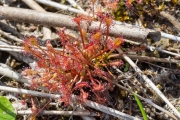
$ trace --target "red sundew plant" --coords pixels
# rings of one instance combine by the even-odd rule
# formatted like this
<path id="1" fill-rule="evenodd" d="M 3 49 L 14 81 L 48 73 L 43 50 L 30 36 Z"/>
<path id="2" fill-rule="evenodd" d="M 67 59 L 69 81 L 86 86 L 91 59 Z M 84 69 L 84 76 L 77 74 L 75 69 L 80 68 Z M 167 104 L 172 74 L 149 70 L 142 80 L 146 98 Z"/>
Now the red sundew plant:
<path id="1" fill-rule="evenodd" d="M 120 37 L 113 39 L 109 37 L 109 29 L 112 24 L 112 19 L 104 15 L 100 15 L 104 17 L 99 18 L 101 22 L 99 28 L 103 23 L 106 27 L 106 31 L 104 33 L 99 29 L 93 32 L 88 34 L 81 26 L 81 22 L 83 19 L 83 17 L 78 17 L 74 18 L 74 22 L 78 25 L 80 36 L 79 38 L 70 39 L 65 33 L 66 29 L 63 29 L 58 32 L 63 50 L 62 51 L 55 49 L 48 40 L 45 48 L 39 45 L 36 38 L 32 36 L 25 39 L 24 46 L 25 53 L 29 53 L 33 55 L 37 61 L 37 66 L 33 69 L 27 69 L 23 71 L 23 74 L 29 77 L 32 81 L 31 88 L 38 88 L 43 87 L 47 88 L 50 92 L 57 93 L 61 94 L 62 96 L 61 100 L 68 106 L 72 93 L 76 95 L 83 101 L 87 99 L 90 99 L 100 103 L 105 103 L 107 98 L 106 97 L 108 90 L 113 90 L 113 86 L 111 81 L 113 77 L 112 73 L 108 70 L 108 66 L 124 66 L 122 60 L 111 61 L 107 58 L 113 51 L 123 43 L 123 39 Z"/>

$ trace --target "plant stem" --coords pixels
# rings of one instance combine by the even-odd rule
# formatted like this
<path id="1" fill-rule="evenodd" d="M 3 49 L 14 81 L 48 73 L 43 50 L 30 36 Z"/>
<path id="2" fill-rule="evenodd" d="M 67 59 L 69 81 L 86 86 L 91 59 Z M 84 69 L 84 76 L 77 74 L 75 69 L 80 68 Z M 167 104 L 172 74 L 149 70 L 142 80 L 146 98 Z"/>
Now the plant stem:
<path id="1" fill-rule="evenodd" d="M 35 0 L 38 2 L 44 4 L 48 6 L 54 6 L 52 7 L 58 8 L 64 10 L 73 12 L 81 14 L 84 14 L 89 15 L 87 13 L 81 10 L 76 9 L 68 6 L 57 3 L 52 1 L 44 0 Z"/>
<path id="2" fill-rule="evenodd" d="M 138 60 L 142 61 L 143 60 L 151 62 L 157 62 L 172 63 L 180 63 L 180 61 L 178 60 L 166 58 L 159 58 L 153 57 L 143 56 L 135 55 L 127 54 L 127 56 L 134 60 L 138 59 Z M 108 57 L 111 58 L 122 58 L 122 55 L 116 54 L 112 54 Z"/>
<path id="3" fill-rule="evenodd" d="M 79 10 L 84 12 L 84 10 L 73 0 L 67 0 L 74 8 L 78 8 Z"/>
<path id="4" fill-rule="evenodd" d="M 103 112 L 111 115 L 121 119 L 128 120 L 140 120 L 140 119 L 129 115 L 116 110 L 105 106 L 97 103 L 96 102 L 92 102 L 92 101 L 87 100 L 84 102 L 84 106 L 85 104 L 87 106 L 95 109 Z"/>
<path id="5" fill-rule="evenodd" d="M 160 52 L 164 53 L 175 56 L 179 56 L 180 58 L 180 54 L 172 52 L 165 50 L 162 49 L 157 47 L 152 46 L 148 46 L 144 44 L 144 46 L 145 46 L 152 51 L 155 50 L 159 51 Z M 128 42 L 132 44 L 138 45 L 143 44 L 138 42 L 137 42 L 125 39 L 124 38 L 125 42 Z"/>
<path id="6" fill-rule="evenodd" d="M 5 64 L 0 63 L 0 74 L 3 75 L 4 75 L 15 80 L 19 82 L 21 82 L 25 83 L 30 84 L 30 81 L 28 79 L 22 78 L 20 74 L 12 70 L 12 68 L 11 68 Z"/>
<path id="7" fill-rule="evenodd" d="M 19 88 L 15 88 L 3 86 L 0 86 L 0 90 L 10 92 L 22 94 L 27 94 L 39 97 L 44 97 L 57 99 L 61 97 L 60 95 L 49 94 L 47 93 L 38 92 L 30 90 L 23 89 Z"/>
<path id="8" fill-rule="evenodd" d="M 24 41 L 20 39 L 15 36 L 14 36 L 9 33 L 5 32 L 1 30 L 0 29 L 0 34 L 12 40 L 22 43 Z"/>
<path id="9" fill-rule="evenodd" d="M 44 110 L 40 112 L 40 115 L 68 115 L 83 116 L 97 116 L 97 114 L 90 112 L 86 112 L 72 111 L 55 111 L 51 110 L 51 111 Z M 30 110 L 19 110 L 18 109 L 17 114 L 22 115 L 28 114 L 32 114 L 32 111 Z"/>

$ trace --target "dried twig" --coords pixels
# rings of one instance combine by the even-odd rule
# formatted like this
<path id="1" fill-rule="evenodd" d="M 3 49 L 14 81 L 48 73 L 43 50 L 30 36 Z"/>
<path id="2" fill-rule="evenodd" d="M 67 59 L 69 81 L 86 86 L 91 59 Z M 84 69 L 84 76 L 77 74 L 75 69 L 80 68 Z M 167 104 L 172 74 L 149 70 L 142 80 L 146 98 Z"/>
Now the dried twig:
<path id="1" fill-rule="evenodd" d="M 28 79 L 22 78 L 22 76 L 18 73 L 12 70 L 12 68 L 11 68 L 5 64 L 0 63 L 0 74 L 3 75 L 4 75 L 15 80 L 19 82 L 21 82 L 25 83 L 30 84 L 30 81 Z"/>
<path id="2" fill-rule="evenodd" d="M 133 117 L 124 113 L 118 111 L 114 109 L 107 107 L 103 105 L 98 104 L 98 103 L 87 100 L 86 101 L 84 104 L 85 105 L 95 109 L 103 112 L 111 115 L 121 119 L 128 120 L 140 120 L 140 118 Z"/>
<path id="3" fill-rule="evenodd" d="M 144 44 L 144 46 L 145 46 L 152 51 L 156 50 L 160 52 L 164 53 L 175 56 L 179 56 L 180 58 L 180 54 L 172 52 L 165 50 L 162 49 L 157 47 L 152 46 L 148 46 Z M 141 45 L 142 43 L 137 42 L 125 39 L 124 38 L 125 42 L 126 42 L 137 45 Z"/>
<path id="4" fill-rule="evenodd" d="M 154 84 L 146 75 L 144 75 L 140 68 L 125 54 L 122 55 L 125 60 L 130 64 L 139 75 L 140 76 L 141 76 L 146 83 L 157 93 L 162 100 L 164 100 L 165 103 L 172 109 L 176 116 L 180 119 L 180 114 L 177 109 L 173 106 L 165 96 Z M 119 47 L 117 50 L 121 55 L 123 52 Z"/>
<path id="5" fill-rule="evenodd" d="M 0 29 L 0 34 L 1 34 L 6 37 L 10 39 L 18 42 L 22 42 L 22 40 L 18 38 L 17 37 L 10 34 L 10 33 L 5 32 L 1 30 Z"/>
<path id="6" fill-rule="evenodd" d="M 86 112 L 72 111 L 56 111 L 50 110 L 52 111 L 42 110 L 39 115 L 68 115 L 83 116 L 96 116 L 98 115 L 92 112 Z M 22 115 L 28 114 L 32 114 L 32 110 L 19 110 L 18 109 L 17 114 Z"/>
<path id="7" fill-rule="evenodd" d="M 165 53 L 171 55 L 176 56 L 180 56 L 180 54 L 172 52 L 158 48 L 158 47 L 151 46 L 147 46 L 148 49 L 153 50 L 157 50 L 157 51 Z"/>
<path id="8" fill-rule="evenodd" d="M 49 94 L 40 92 L 38 92 L 30 90 L 23 89 L 19 88 L 15 88 L 3 86 L 0 86 L 0 90 L 10 92 L 21 94 L 27 94 L 35 96 L 40 97 L 52 98 L 57 99 L 61 97 L 60 95 Z"/>
<path id="9" fill-rule="evenodd" d="M 24 53 L 18 53 L 13 51 L 9 51 L 7 52 L 16 58 L 16 59 L 24 62 L 28 64 L 31 63 L 35 62 L 34 61 L 33 59 L 24 55 Z M 10 49 L 12 46 L 7 44 L 7 43 L 0 41 L 0 45 L 5 45 L 9 46 Z M 15 50 L 17 47 L 16 45 L 16 47 Z M 13 49 L 13 48 L 12 47 L 12 49 Z"/>
<path id="10" fill-rule="evenodd" d="M 77 24 L 73 21 L 73 17 L 68 16 L 64 15 L 46 12 L 41 12 L 30 10 L 18 8 L 6 7 L 2 7 L 1 5 L 0 10 L 0 15 L 1 15 L 6 19 L 12 20 L 18 22 L 25 22 L 30 23 L 39 24 L 57 27 L 65 27 L 71 29 L 77 30 L 78 28 Z M 131 39 L 135 41 L 137 41 L 146 42 L 146 38 L 149 36 L 152 39 L 160 40 L 160 32 L 155 31 L 153 30 L 135 27 L 131 26 L 117 25 L 112 25 L 110 28 L 109 34 L 113 36 L 117 36 L 118 37 L 122 35 L 124 38 Z M 93 31 L 93 30 L 97 29 L 100 23 L 98 22 L 92 22 L 92 23 L 88 28 L 89 31 Z M 82 22 L 82 25 L 86 26 L 86 23 Z M 101 29 L 104 30 L 104 25 L 102 25 Z M 13 10 L 13 14 L 12 12 Z"/>
<path id="11" fill-rule="evenodd" d="M 171 40 L 177 41 L 180 42 L 180 37 L 170 34 L 169 34 L 162 32 L 161 33 L 161 37 L 170 39 Z"/>
<path id="12" fill-rule="evenodd" d="M 15 52 L 23 52 L 23 50 L 22 49 L 14 48 L 8 47 L 10 48 L 5 47 L 7 48 L 1 47 L 0 48 L 1 51 L 12 52 L 12 51 Z"/>
<path id="13" fill-rule="evenodd" d="M 21 46 L 17 46 L 5 44 L 6 45 L 1 45 L 1 41 L 0 43 L 0 50 L 4 51 L 17 52 L 23 52 L 21 53 L 25 52 L 23 45 L 21 48 Z M 64 50 L 61 48 L 55 48 L 55 50 L 62 51 Z M 47 50 L 47 48 L 43 46 L 40 46 L 42 49 Z"/>
<path id="14" fill-rule="evenodd" d="M 67 0 L 73 7 L 78 9 L 84 12 L 84 10 L 73 0 Z"/>
<path id="15" fill-rule="evenodd" d="M 69 11 L 76 13 L 88 15 L 87 13 L 82 10 L 79 10 L 68 6 L 57 3 L 52 1 L 44 0 L 36 0 L 37 2 L 50 6 L 64 10 Z"/>
<path id="16" fill-rule="evenodd" d="M 33 0 L 22 0 L 25 4 L 29 6 L 31 9 L 39 11 L 46 12 L 42 7 Z"/>
<path id="17" fill-rule="evenodd" d="M 22 35 L 17 31 L 5 23 L 0 21 L 0 26 L 2 30 L 12 34 L 13 35 L 17 36 L 18 38 L 23 39 L 24 38 L 23 35 Z"/>
<path id="18" fill-rule="evenodd" d="M 159 58 L 153 57 L 143 56 L 135 55 L 127 54 L 127 56 L 134 60 L 139 59 L 137 60 L 141 60 L 139 61 L 143 60 L 151 62 L 157 62 L 172 63 L 180 63 L 180 61 L 178 60 L 167 58 Z M 117 54 L 113 54 L 109 56 L 110 58 L 112 57 L 115 58 L 113 57 L 118 58 L 116 57 L 121 58 L 122 58 L 122 55 Z"/>

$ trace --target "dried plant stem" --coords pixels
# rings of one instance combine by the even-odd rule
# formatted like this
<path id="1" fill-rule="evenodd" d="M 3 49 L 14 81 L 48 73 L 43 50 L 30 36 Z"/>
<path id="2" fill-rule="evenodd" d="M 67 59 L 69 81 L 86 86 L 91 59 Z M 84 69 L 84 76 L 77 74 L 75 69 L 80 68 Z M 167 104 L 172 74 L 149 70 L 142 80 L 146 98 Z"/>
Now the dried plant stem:
<path id="1" fill-rule="evenodd" d="M 0 15 L 1 15 L 6 19 L 12 20 L 18 22 L 25 22 L 30 23 L 39 24 L 56 27 L 65 27 L 71 29 L 77 30 L 78 28 L 77 24 L 73 21 L 73 17 L 68 16 L 64 15 L 46 12 L 42 12 L 25 9 L 8 7 L 4 7 L 0 6 Z M 129 39 L 131 39 L 135 41 L 137 41 L 146 42 L 146 38 L 149 36 L 152 39 L 160 40 L 160 32 L 155 31 L 153 30 L 135 27 L 131 26 L 117 25 L 113 25 L 111 26 L 110 27 L 109 33 L 111 36 L 115 36 L 119 37 L 121 34 L 124 38 Z M 98 28 L 100 23 L 98 22 L 92 22 L 92 23 L 88 28 L 89 31 L 93 31 Z M 104 25 L 103 24 L 101 28 L 103 32 L 104 31 L 105 31 Z M 82 25 L 86 26 L 86 23 L 82 21 Z"/>
<path id="2" fill-rule="evenodd" d="M 164 11 L 161 11 L 160 14 L 162 16 L 169 20 L 174 26 L 175 27 L 180 31 L 180 25 L 178 20 L 174 17 L 168 13 Z"/>
<path id="3" fill-rule="evenodd" d="M 7 45 L 1 45 L 0 43 L 0 50 L 5 51 L 18 52 L 23 52 L 21 53 L 25 52 L 23 47 L 19 46 Z M 62 51 L 64 50 L 61 48 L 55 48 L 55 50 Z M 44 50 L 47 50 L 47 48 L 43 46 L 39 46 Z"/>
<path id="4" fill-rule="evenodd" d="M 180 61 L 178 60 L 166 58 L 161 58 L 151 57 L 145 56 L 133 55 L 127 54 L 127 56 L 134 60 L 138 59 L 138 60 L 142 61 L 143 60 L 151 62 L 157 62 L 172 63 L 180 63 Z M 113 54 L 108 57 L 112 58 L 122 58 L 122 55 L 117 54 Z"/>
<path id="5" fill-rule="evenodd" d="M 46 10 L 44 9 L 38 4 L 33 0 L 22 0 L 23 2 L 27 4 L 30 8 L 38 11 L 46 12 Z M 50 27 L 46 26 L 44 26 L 43 29 L 43 39 L 46 40 L 47 39 L 51 39 L 51 32 L 52 34 Z"/>
<path id="6" fill-rule="evenodd" d="M 162 32 L 161 33 L 161 37 L 171 39 L 169 40 L 179 41 L 180 43 L 180 37 L 170 34 L 169 34 Z"/>
<path id="7" fill-rule="evenodd" d="M 0 74 L 3 75 L 4 75 L 15 80 L 19 82 L 21 82 L 25 83 L 30 84 L 30 81 L 28 79 L 22 78 L 22 76 L 18 73 L 14 71 L 8 66 L 5 64 L 0 63 Z"/>
<path id="8" fill-rule="evenodd" d="M 55 111 L 51 110 L 53 111 L 42 110 L 40 113 L 40 115 L 68 115 L 83 116 L 98 116 L 94 113 L 90 112 L 86 112 L 72 111 Z M 18 109 L 17 114 L 22 115 L 28 114 L 32 114 L 32 111 L 30 110 L 19 110 Z"/>
<path id="9" fill-rule="evenodd" d="M 79 10 L 84 12 L 84 10 L 73 0 L 67 0 L 73 7 L 79 9 Z"/>
<path id="10" fill-rule="evenodd" d="M 10 39 L 18 42 L 22 42 L 22 40 L 18 38 L 17 37 L 12 35 L 9 33 L 5 32 L 1 30 L 0 29 L 0 34 Z"/>
<path id="11" fill-rule="evenodd" d="M 180 54 L 172 52 L 165 50 L 152 46 L 148 46 L 144 44 L 144 46 L 145 46 L 152 51 L 155 50 L 159 51 L 160 52 L 164 53 L 175 56 L 180 56 Z M 141 43 L 129 40 L 125 39 L 125 43 L 126 42 L 137 45 L 141 45 Z"/>
<path id="12" fill-rule="evenodd" d="M 6 23 L 5 23 L 2 21 L 0 21 L 0 26 L 3 31 L 7 31 L 7 32 L 12 34 L 12 35 L 16 36 L 21 39 L 24 39 L 24 36 L 19 33 L 18 31 L 11 27 Z"/>
<path id="13" fill-rule="evenodd" d="M 152 50 L 156 50 L 160 52 L 161 52 L 175 56 L 180 56 L 180 54 L 172 52 L 165 50 L 155 47 L 151 46 L 147 46 L 148 49 Z"/>
<path id="14" fill-rule="evenodd" d="M 22 0 L 25 4 L 29 6 L 31 9 L 39 11 L 46 12 L 42 7 L 33 0 Z"/>
<path id="15" fill-rule="evenodd" d="M 19 88 L 15 88 L 3 86 L 0 86 L 0 90 L 10 92 L 21 94 L 26 94 L 35 96 L 40 97 L 44 97 L 56 99 L 60 98 L 62 96 L 58 95 L 50 94 L 39 92 L 34 91 L 30 90 L 23 89 Z"/>
<path id="16" fill-rule="evenodd" d="M 64 10 L 73 12 L 81 14 L 84 14 L 89 15 L 87 13 L 81 10 L 76 9 L 68 6 L 57 3 L 52 1 L 44 0 L 36 0 L 37 2 L 50 6 Z"/>
<path id="17" fill-rule="evenodd" d="M 87 106 L 95 109 L 103 112 L 111 115 L 121 119 L 128 120 L 140 120 L 140 119 L 129 115 L 118 111 L 114 109 L 107 107 L 103 105 L 98 104 L 98 103 L 87 100 L 85 100 L 87 101 L 83 104 Z"/>
<path id="18" fill-rule="evenodd" d="M 180 114 L 177 109 L 173 106 L 165 96 L 155 85 L 146 75 L 144 75 L 140 68 L 125 54 L 122 55 L 125 60 L 130 64 L 139 75 L 140 76 L 141 76 L 146 83 L 157 93 L 162 100 L 164 100 L 165 103 L 172 109 L 176 116 L 180 119 Z M 119 47 L 117 50 L 121 55 L 123 52 Z"/>
<path id="19" fill-rule="evenodd" d="M 35 62 L 34 61 L 33 59 L 24 55 L 24 53 L 18 53 L 13 51 L 9 51 L 7 52 L 16 58 L 16 59 L 24 62 L 28 64 L 31 63 Z M 0 45 L 10 46 L 9 47 L 10 49 L 12 46 L 7 44 L 7 43 L 0 41 Z M 16 48 L 12 48 L 12 49 L 16 49 L 17 47 L 16 45 Z"/>
<path id="20" fill-rule="evenodd" d="M 9 48 L 0 47 L 1 52 L 2 51 L 13 52 L 11 51 L 16 52 L 23 52 L 23 50 L 17 48 L 13 48 L 9 47 Z"/>
<path id="21" fill-rule="evenodd" d="M 92 116 L 85 116 L 85 115 L 80 117 L 81 117 L 83 120 L 96 120 L 96 118 Z M 76 111 L 82 112 L 86 110 L 86 108 L 81 105 L 78 105 L 78 107 L 76 108 Z M 72 103 L 73 104 L 73 103 Z M 73 106 L 73 105 L 72 106 Z"/>
<path id="22" fill-rule="evenodd" d="M 11 45 L 1 45 L 0 43 L 0 48 L 11 48 L 23 50 L 23 47 Z"/>

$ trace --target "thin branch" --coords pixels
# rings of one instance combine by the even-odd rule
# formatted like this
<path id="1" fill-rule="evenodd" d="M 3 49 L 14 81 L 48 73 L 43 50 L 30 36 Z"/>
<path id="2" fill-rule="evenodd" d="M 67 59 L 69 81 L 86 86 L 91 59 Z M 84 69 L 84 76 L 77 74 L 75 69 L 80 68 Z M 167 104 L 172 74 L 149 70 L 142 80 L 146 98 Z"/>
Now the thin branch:
<path id="1" fill-rule="evenodd" d="M 18 52 L 25 52 L 24 47 L 11 45 L 1 45 L 0 43 L 0 50 L 5 51 Z M 54 48 L 54 49 L 59 51 L 63 51 L 63 49 L 61 48 Z M 39 46 L 44 50 L 47 50 L 47 48 L 43 46 Z"/>
<path id="2" fill-rule="evenodd" d="M 83 106 L 82 105 L 77 105 L 76 109 L 75 110 L 80 112 L 82 112 L 86 110 L 86 108 Z M 82 119 L 84 120 L 96 120 L 96 118 L 92 116 L 81 116 Z M 75 106 L 73 105 L 74 103 L 71 104 L 72 106 Z M 75 102 L 76 103 L 76 102 Z"/>
<path id="3" fill-rule="evenodd" d="M 20 42 L 22 42 L 22 40 L 18 38 L 17 37 L 12 35 L 9 33 L 5 32 L 1 30 L 0 29 L 0 34 L 1 34 L 7 38 L 8 38 L 15 41 Z"/>
<path id="4" fill-rule="evenodd" d="M 130 64 L 139 75 L 140 76 L 141 76 L 146 83 L 157 93 L 162 100 L 164 100 L 165 103 L 172 109 L 176 116 L 180 119 L 180 114 L 177 109 L 173 106 L 165 96 L 155 85 L 146 75 L 144 75 L 140 68 L 125 54 L 122 55 L 125 60 Z M 117 50 L 121 55 L 123 52 L 119 47 Z"/>
<path id="5" fill-rule="evenodd" d="M 1 75 L 5 75 L 5 76 L 13 79 L 19 82 L 21 82 L 25 83 L 30 84 L 30 81 L 28 79 L 22 78 L 22 76 L 18 73 L 12 70 L 12 68 L 11 68 L 5 64 L 0 63 L 0 73 Z"/>
<path id="6" fill-rule="evenodd" d="M 145 46 L 152 51 L 156 50 L 160 52 L 164 53 L 175 56 L 179 56 L 180 58 L 180 54 L 172 52 L 165 50 L 162 49 L 157 47 L 152 46 L 148 46 L 144 44 L 143 45 Z M 138 42 L 125 39 L 124 38 L 125 42 L 126 42 L 137 45 L 141 45 L 143 43 L 140 43 Z"/>
<path id="7" fill-rule="evenodd" d="M 31 9 L 39 11 L 45 12 L 47 11 L 43 8 L 33 0 L 22 0 L 25 4 L 29 6 Z"/>
<path id="8" fill-rule="evenodd" d="M 92 101 L 87 100 L 84 102 L 84 106 L 85 104 L 87 106 L 95 109 L 103 112 L 111 115 L 121 119 L 130 120 L 140 120 L 140 118 L 137 118 L 129 115 L 116 110 L 105 106 L 97 103 L 96 102 L 92 102 Z"/>
<path id="9" fill-rule="evenodd" d="M 127 54 L 127 56 L 134 60 L 139 59 L 137 60 L 141 60 L 139 61 L 143 60 L 151 62 L 157 62 L 172 63 L 180 63 L 180 60 L 178 60 L 167 58 L 159 58 L 153 57 L 143 56 L 135 55 Z M 117 54 L 113 54 L 108 57 L 110 58 L 122 58 L 122 55 Z"/>
<path id="10" fill-rule="evenodd" d="M 11 43 L 10 41 L 5 39 L 6 38 L 1 37 L 0 40 L 0 41 L 4 42 L 8 44 L 12 44 Z"/>
<path id="11" fill-rule="evenodd" d="M 39 115 L 68 115 L 83 116 L 96 116 L 98 115 L 92 112 L 86 112 L 72 111 L 56 111 L 50 110 L 52 111 L 42 110 L 42 113 L 41 111 Z M 18 110 L 17 113 L 19 115 L 32 114 L 32 111 L 30 110 Z"/>
<path id="12" fill-rule="evenodd" d="M 48 6 L 50 6 L 64 10 L 76 13 L 88 15 L 87 13 L 81 10 L 76 9 L 68 6 L 57 3 L 52 1 L 44 0 L 35 0 L 38 2 L 44 4 Z"/>
<path id="13" fill-rule="evenodd" d="M 23 77 L 22 75 L 12 70 L 12 68 L 11 68 L 5 64 L 0 63 L 0 74 L 7 77 L 14 79 L 12 80 L 16 80 L 16 81 L 25 83 L 29 85 L 31 84 L 31 80 L 28 79 Z M 36 63 L 34 62 L 30 64 L 30 65 L 32 69 L 35 65 L 36 67 Z M 41 90 L 43 90 L 47 91 L 47 88 L 43 87 L 40 87 Z"/>
<path id="14" fill-rule="evenodd" d="M 73 0 L 67 0 L 73 7 L 79 9 L 79 10 L 84 12 L 84 10 Z"/>
<path id="15" fill-rule="evenodd" d="M 24 39 L 24 36 L 22 35 L 16 30 L 8 25 L 6 25 L 8 24 L 1 21 L 0 22 L 0 26 L 2 30 L 12 34 L 13 35 L 14 35 L 21 39 Z M 1 16 L 1 15 L 0 14 L 0 16 Z"/>
<path id="16" fill-rule="evenodd" d="M 159 50 L 157 51 L 161 52 L 175 56 L 180 56 L 180 54 L 171 52 L 166 50 L 161 49 L 157 47 L 149 46 L 146 47 L 149 48 L 151 50 Z"/>
<path id="17" fill-rule="evenodd" d="M 23 50 L 23 47 L 19 46 L 9 45 L 1 45 L 0 43 L 0 48 L 11 48 Z"/>
<path id="18" fill-rule="evenodd" d="M 180 37 L 170 34 L 169 34 L 162 32 L 161 33 L 161 37 L 170 39 L 171 40 L 177 41 L 180 42 Z"/>
<path id="19" fill-rule="evenodd" d="M 49 26 L 60 27 L 65 27 L 71 29 L 77 30 L 78 28 L 77 24 L 73 21 L 73 17 L 68 16 L 60 14 L 51 13 L 47 12 L 42 12 L 25 9 L 9 7 L 4 7 L 0 6 L 0 15 L 1 15 L 6 19 L 12 20 L 18 22 L 24 22 L 29 23 L 40 24 Z M 120 25 L 112 25 L 110 28 L 109 33 L 112 37 L 113 36 L 119 37 L 121 34 L 124 38 L 129 39 L 131 39 L 135 41 L 137 41 L 146 42 L 146 38 L 149 36 L 152 39 L 159 40 L 160 38 L 160 32 L 155 31 L 153 30 L 135 27 Z M 95 22 L 94 20 L 88 28 L 89 31 L 93 31 L 97 29 L 99 26 L 100 22 Z M 86 26 L 86 22 L 85 21 L 83 22 L 82 20 L 82 26 Z M 101 30 L 104 31 L 105 31 L 104 25 L 102 25 Z"/>
<path id="20" fill-rule="evenodd" d="M 22 61 L 28 64 L 31 63 L 35 62 L 34 61 L 33 59 L 24 55 L 24 53 L 19 53 L 12 51 L 8 51 L 8 53 L 15 57 L 17 60 Z M 7 44 L 7 43 L 0 41 L 0 45 L 5 45 L 9 46 L 10 49 L 11 47 L 12 46 Z M 16 45 L 16 47 L 17 47 L 17 46 Z M 15 49 L 16 49 L 16 48 L 15 47 Z"/>
<path id="21" fill-rule="evenodd" d="M 61 97 L 60 95 L 51 94 L 39 92 L 34 91 L 30 90 L 23 89 L 19 88 L 15 88 L 3 86 L 0 86 L 0 90 L 10 92 L 21 94 L 26 94 L 35 96 L 39 97 L 43 97 L 57 99 Z"/>
<path id="22" fill-rule="evenodd" d="M 23 52 L 23 50 L 15 48 L 10 48 L 12 47 L 6 48 L 0 47 L 1 52 L 2 51 L 10 52 L 14 51 L 12 52 Z"/>

